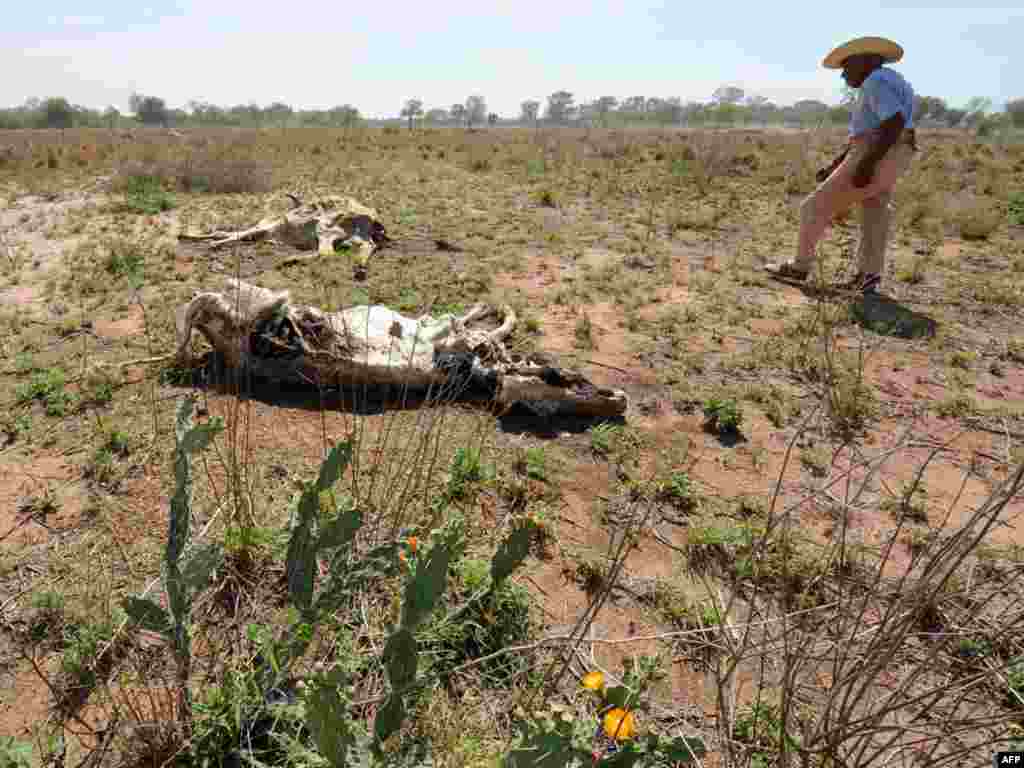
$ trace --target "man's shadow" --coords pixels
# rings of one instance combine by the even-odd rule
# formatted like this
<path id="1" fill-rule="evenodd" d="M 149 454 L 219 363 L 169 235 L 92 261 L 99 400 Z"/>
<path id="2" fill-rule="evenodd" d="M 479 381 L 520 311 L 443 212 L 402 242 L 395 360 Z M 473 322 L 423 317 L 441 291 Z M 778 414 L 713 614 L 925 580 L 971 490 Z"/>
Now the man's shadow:
<path id="1" fill-rule="evenodd" d="M 931 317 L 914 311 L 890 297 L 879 294 L 864 296 L 850 304 L 851 319 L 866 329 L 881 335 L 911 340 L 933 338 L 937 330 L 937 322 Z"/>
<path id="2" fill-rule="evenodd" d="M 937 330 L 937 323 L 933 318 L 910 309 L 891 297 L 881 294 L 862 294 L 825 287 L 818 287 L 802 282 L 774 278 L 775 280 L 797 288 L 809 298 L 816 300 L 827 300 L 848 301 L 851 320 L 866 329 L 881 335 L 910 340 L 933 338 Z"/>
<path id="3" fill-rule="evenodd" d="M 624 417 L 588 417 L 569 413 L 557 402 L 516 403 L 507 411 L 499 412 L 490 397 L 467 388 L 448 386 L 428 390 L 398 385 L 357 383 L 340 381 L 327 385 L 271 380 L 251 372 L 229 367 L 215 350 L 196 359 L 188 369 L 172 368 L 165 371 L 163 382 L 173 386 L 194 388 L 226 396 L 243 397 L 274 406 L 317 412 L 327 410 L 362 416 L 382 415 L 388 412 L 413 411 L 424 408 L 453 407 L 489 411 L 496 415 L 499 430 L 512 434 L 528 434 L 540 438 L 554 438 L 565 432 L 578 434 L 601 422 L 624 424 Z"/>

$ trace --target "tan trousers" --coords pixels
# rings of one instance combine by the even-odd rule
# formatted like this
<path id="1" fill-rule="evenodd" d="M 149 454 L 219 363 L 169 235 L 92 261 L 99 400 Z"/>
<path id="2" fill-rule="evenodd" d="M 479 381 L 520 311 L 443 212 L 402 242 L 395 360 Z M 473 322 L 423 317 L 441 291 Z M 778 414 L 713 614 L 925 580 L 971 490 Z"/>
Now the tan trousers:
<path id="1" fill-rule="evenodd" d="M 815 248 L 834 218 L 857 204 L 861 206 L 861 237 L 858 249 L 859 272 L 882 274 L 891 220 L 891 195 L 897 181 L 908 170 L 915 151 L 911 144 L 903 140 L 892 146 L 878 163 L 872 181 L 864 188 L 853 187 L 852 179 L 860 160 L 869 147 L 874 136 L 863 136 L 852 139 L 849 152 L 839 167 L 804 200 L 800 207 L 801 219 L 798 250 L 795 266 L 802 270 L 811 271 L 815 260 Z"/>

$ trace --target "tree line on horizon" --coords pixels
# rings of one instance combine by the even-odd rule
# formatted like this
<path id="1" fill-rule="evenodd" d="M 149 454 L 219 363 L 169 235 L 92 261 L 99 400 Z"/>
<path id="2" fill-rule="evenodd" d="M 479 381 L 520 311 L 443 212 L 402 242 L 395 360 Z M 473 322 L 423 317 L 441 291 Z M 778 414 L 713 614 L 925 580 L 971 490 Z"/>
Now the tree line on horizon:
<path id="1" fill-rule="evenodd" d="M 517 117 L 503 118 L 488 109 L 484 96 L 471 95 L 462 103 L 426 109 L 420 99 L 408 99 L 395 117 L 380 120 L 364 118 L 356 107 L 346 103 L 329 109 L 296 109 L 280 101 L 264 106 L 249 104 L 228 107 L 192 100 L 183 108 L 170 108 L 163 98 L 135 93 L 130 100 L 130 114 L 123 114 L 113 106 L 101 110 L 75 105 L 63 97 L 33 98 L 16 107 L 0 109 L 0 129 L 66 128 L 77 127 L 123 129 L 141 125 L 169 127 L 344 127 L 400 121 L 409 125 L 462 126 L 469 128 L 483 124 L 618 127 L 633 125 L 671 126 L 734 125 L 845 125 L 857 92 L 845 88 L 839 105 L 806 98 L 784 107 L 734 86 L 721 86 L 707 102 L 657 97 L 633 96 L 621 99 L 610 95 L 577 103 L 572 92 L 561 90 L 549 95 L 544 105 L 538 100 L 523 100 Z M 914 116 L 919 125 L 973 129 L 982 134 L 1006 125 L 1024 129 L 1024 97 L 1008 101 L 1003 112 L 993 111 L 991 101 L 977 96 L 962 107 L 952 107 L 941 97 L 917 96 Z"/>

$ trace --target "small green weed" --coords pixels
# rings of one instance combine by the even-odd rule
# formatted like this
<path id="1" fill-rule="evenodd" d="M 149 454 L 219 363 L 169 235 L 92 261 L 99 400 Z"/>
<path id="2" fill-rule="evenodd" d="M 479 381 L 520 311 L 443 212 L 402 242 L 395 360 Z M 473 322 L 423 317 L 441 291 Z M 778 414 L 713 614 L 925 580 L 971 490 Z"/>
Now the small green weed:
<path id="1" fill-rule="evenodd" d="M 131 212 L 148 215 L 155 215 L 172 209 L 175 204 L 173 196 L 165 191 L 159 178 L 141 175 L 128 178 L 125 185 L 125 207 Z"/>
<path id="2" fill-rule="evenodd" d="M 18 740 L 9 736 L 0 736 L 0 768 L 33 768 L 33 747 L 31 743 Z"/>
<path id="3" fill-rule="evenodd" d="M 815 477 L 821 478 L 827 476 L 831 460 L 828 451 L 823 447 L 820 446 L 812 448 L 804 449 L 800 455 L 801 464 Z"/>
<path id="4" fill-rule="evenodd" d="M 697 492 L 692 481 L 685 471 L 673 471 L 661 485 L 659 489 L 659 496 L 684 509 L 691 510 L 696 507 L 698 500 Z"/>
<path id="5" fill-rule="evenodd" d="M 1011 223 L 1018 226 L 1024 226 L 1024 192 L 1017 192 L 1010 196 L 1008 207 L 1008 214 Z"/>
<path id="6" fill-rule="evenodd" d="M 66 687 L 70 689 L 79 688 L 93 689 L 97 681 L 96 670 L 100 657 L 101 648 L 109 643 L 113 638 L 115 626 L 113 622 L 106 622 L 73 624 L 68 626 L 65 638 L 66 646 L 61 658 L 61 670 L 66 679 Z"/>
<path id="7" fill-rule="evenodd" d="M 735 739 L 755 747 L 750 764 L 753 768 L 766 768 L 774 764 L 773 755 L 778 755 L 784 742 L 791 752 L 800 746 L 799 737 L 789 735 L 786 731 L 778 708 L 766 702 L 759 702 L 744 709 L 736 718 L 733 734 Z"/>
<path id="8" fill-rule="evenodd" d="M 880 505 L 881 510 L 888 512 L 898 518 L 904 518 L 910 521 L 920 523 L 927 523 L 927 491 L 922 483 L 909 484 L 904 487 L 899 497 L 884 499 Z"/>
<path id="9" fill-rule="evenodd" d="M 30 605 L 37 612 L 30 619 L 28 625 L 28 636 L 34 642 L 39 643 L 52 638 L 61 636 L 61 630 L 64 620 L 66 602 L 63 594 L 52 590 L 47 590 L 34 594 Z"/>
<path id="10" fill-rule="evenodd" d="M 972 396 L 964 392 L 949 396 L 935 405 L 935 410 L 938 415 L 944 418 L 962 418 L 970 415 L 977 410 L 977 402 Z"/>
<path id="11" fill-rule="evenodd" d="M 953 367 L 966 371 L 970 370 L 977 357 L 976 353 L 964 351 L 958 351 L 951 352 L 948 358 L 948 364 Z"/>
<path id="12" fill-rule="evenodd" d="M 92 377 L 85 383 L 84 390 L 84 401 L 96 406 L 107 405 L 112 402 L 115 388 L 113 381 L 106 377 Z"/>
<path id="13" fill-rule="evenodd" d="M 606 456 L 612 451 L 616 435 L 620 432 L 621 428 L 620 426 L 607 422 L 603 422 L 594 426 L 589 429 L 591 446 L 594 453 L 602 456 Z"/>
<path id="14" fill-rule="evenodd" d="M 446 493 L 448 499 L 461 499 L 467 497 L 472 487 L 491 474 L 490 468 L 484 465 L 479 448 L 471 447 L 460 447 L 456 451 L 452 461 Z"/>
<path id="15" fill-rule="evenodd" d="M 583 316 L 576 322 L 574 333 L 576 346 L 580 348 L 591 350 L 595 347 L 593 335 L 593 325 L 588 315 L 584 312 Z"/>
<path id="16" fill-rule="evenodd" d="M 544 448 L 541 446 L 533 446 L 526 449 L 523 456 L 520 470 L 530 478 L 541 481 L 547 481 L 549 471 L 548 458 Z"/>
<path id="17" fill-rule="evenodd" d="M 705 418 L 705 429 L 722 436 L 729 435 L 738 435 L 743 421 L 743 412 L 735 399 L 727 399 L 711 398 L 704 403 L 703 411 Z"/>
<path id="18" fill-rule="evenodd" d="M 541 191 L 538 195 L 538 202 L 542 207 L 557 208 L 560 206 L 560 197 L 557 191 L 547 188 Z"/>
<path id="19" fill-rule="evenodd" d="M 57 368 L 50 368 L 34 375 L 29 382 L 20 386 L 15 393 L 19 404 L 25 404 L 33 400 L 38 400 L 42 402 L 46 415 L 54 417 L 63 417 L 74 402 L 74 397 L 64 389 L 66 380 L 64 372 Z"/>
<path id="20" fill-rule="evenodd" d="M 0 418 L 0 434 L 2 434 L 6 443 L 10 444 L 29 434 L 32 426 L 32 422 L 30 414 L 26 413 L 10 414 Z"/>
<path id="21" fill-rule="evenodd" d="M 703 625 L 707 627 L 717 627 L 723 623 L 723 618 L 717 606 L 713 604 L 703 604 L 701 611 L 701 620 Z"/>
<path id="22" fill-rule="evenodd" d="M 140 278 L 143 271 L 145 256 L 141 249 L 134 244 L 124 240 L 117 239 L 111 241 L 108 247 L 108 253 L 104 263 L 104 267 L 108 273 L 116 277 Z"/>
<path id="23" fill-rule="evenodd" d="M 474 558 L 467 558 L 458 562 L 456 567 L 463 589 L 452 596 L 471 608 L 461 613 L 458 621 L 452 621 L 450 616 L 439 615 L 424 628 L 423 650 L 432 658 L 431 668 L 442 675 L 449 669 L 468 660 L 487 656 L 504 648 L 526 642 L 532 625 L 530 610 L 531 602 L 529 591 L 524 586 L 505 581 L 481 600 L 479 595 L 491 586 L 490 561 Z M 479 665 L 477 669 L 485 675 L 491 685 L 500 686 L 506 685 L 525 670 L 527 658 L 514 654 Z"/>
<path id="24" fill-rule="evenodd" d="M 992 652 L 991 644 L 987 639 L 963 638 L 958 642 L 955 654 L 958 658 L 968 661 L 989 656 Z"/>
<path id="25" fill-rule="evenodd" d="M 1006 698 L 1009 704 L 1017 708 L 1024 708 L 1024 704 L 1020 703 L 1024 698 L 1024 657 L 1017 657 L 1009 666 L 1006 671 L 1006 678 L 1009 690 L 1007 691 Z"/>

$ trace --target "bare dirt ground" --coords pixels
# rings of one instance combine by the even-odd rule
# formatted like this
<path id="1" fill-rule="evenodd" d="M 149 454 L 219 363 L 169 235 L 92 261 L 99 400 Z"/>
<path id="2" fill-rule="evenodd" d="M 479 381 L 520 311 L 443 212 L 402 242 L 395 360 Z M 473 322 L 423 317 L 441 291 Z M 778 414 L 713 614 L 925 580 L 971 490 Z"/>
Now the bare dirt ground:
<path id="1" fill-rule="evenodd" d="M 604 587 L 611 590 L 572 664 L 617 675 L 636 656 L 657 657 L 666 676 L 651 689 L 651 721 L 709 741 L 708 765 L 729 764 L 721 742 L 725 717 L 738 754 L 776 759 L 779 740 L 741 727 L 779 674 L 748 658 L 731 678 L 732 711 L 722 712 L 722 672 L 687 640 L 720 630 L 714 597 L 740 593 L 729 621 L 754 623 L 770 596 L 749 597 L 738 564 L 799 571 L 799 592 L 818 596 L 790 608 L 823 609 L 842 580 L 829 566 L 838 539 L 854 544 L 867 569 L 891 580 L 921 567 L 920 553 L 964 525 L 1021 463 L 1024 432 L 1024 223 L 1014 202 L 1024 185 L 1024 146 L 924 131 L 913 169 L 898 190 L 884 296 L 868 302 L 767 280 L 760 266 L 794 252 L 798 204 L 841 137 L 791 132 L 652 133 L 495 131 L 401 132 L 277 131 L 189 136 L 185 145 L 154 138 L 131 144 L 96 134 L 39 140 L 0 172 L 0 680 L 0 734 L 39 743 L 44 724 L 62 721 L 69 736 L 97 726 L 55 714 L 55 697 L 91 649 L 82 627 L 116 624 L 119 597 L 142 592 L 158 576 L 167 527 L 175 408 L 186 393 L 199 391 L 205 419 L 222 416 L 233 429 L 198 473 L 196 526 L 213 521 L 208 537 L 237 535 L 232 489 L 244 484 L 257 530 L 280 531 L 298 480 L 312 478 L 328 444 L 358 430 L 369 466 L 395 445 L 392 430 L 420 430 L 426 417 L 415 410 L 364 415 L 271 387 L 244 399 L 182 376 L 160 357 L 174 347 L 173 312 L 193 294 L 235 275 L 328 310 L 373 301 L 412 315 L 465 308 L 477 301 L 509 301 L 522 317 L 512 347 L 543 350 L 602 386 L 623 388 L 632 402 L 622 424 L 520 428 L 473 407 L 444 408 L 437 479 L 445 483 L 456 448 L 476 444 L 502 477 L 526 474 L 525 505 L 546 522 L 553 544 L 515 576 L 535 600 L 533 640 L 569 632 Z M 294 264 L 291 250 L 261 243 L 213 253 L 175 239 L 183 231 L 246 226 L 286 206 L 290 192 L 350 195 L 380 212 L 394 244 L 374 255 L 366 282 L 355 281 L 345 255 Z M 986 568 L 1020 575 L 1023 499 L 1014 496 L 966 563 L 950 599 L 970 614 L 972 580 Z M 1024 694 L 1022 676 L 989 676 L 971 713 L 992 721 L 964 751 L 981 766 L 992 739 L 1012 737 L 1021 716 L 1012 693 Z M 483 485 L 462 506 L 481 552 L 494 545 L 495 527 L 514 503 L 504 482 Z M 1024 651 L 1020 622 L 996 643 L 991 618 L 960 626 L 948 606 L 941 626 L 953 647 L 966 640 L 998 647 L 989 658 L 1006 666 Z M 431 733 L 454 765 L 491 765 L 505 733 L 478 724 L 461 735 Z M 245 624 L 280 619 L 258 596 L 273 591 L 269 574 L 217 621 L 232 654 L 240 653 Z M 834 225 L 820 251 L 826 276 L 848 275 L 856 242 L 856 215 Z M 756 554 L 745 535 L 760 536 L 780 512 L 801 543 Z M 706 412 L 712 401 L 732 402 L 742 417 L 737 435 L 708 430 Z M 137 192 L 118 184 L 141 167 L 179 189 Z M 231 180 L 239 191 L 181 190 L 182 159 L 208 187 Z M 613 587 L 608 584 L 611 550 L 627 531 L 634 541 Z M 465 713 L 475 705 L 438 693 L 429 705 Z M 638 527 L 636 496 L 653 493 L 660 502 Z M 1009 586 L 991 604 L 1020 621 Z M 933 663 L 934 675 L 961 680 L 948 654 Z M 119 701 L 120 690 L 116 663 L 103 701 Z M 229 652 L 206 633 L 210 660 Z M 266 543 L 260 561 L 284 571 Z M 244 456 L 245 472 L 233 474 L 232 455 Z"/>

